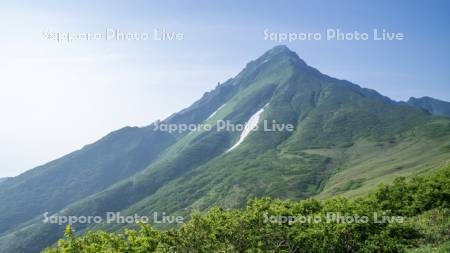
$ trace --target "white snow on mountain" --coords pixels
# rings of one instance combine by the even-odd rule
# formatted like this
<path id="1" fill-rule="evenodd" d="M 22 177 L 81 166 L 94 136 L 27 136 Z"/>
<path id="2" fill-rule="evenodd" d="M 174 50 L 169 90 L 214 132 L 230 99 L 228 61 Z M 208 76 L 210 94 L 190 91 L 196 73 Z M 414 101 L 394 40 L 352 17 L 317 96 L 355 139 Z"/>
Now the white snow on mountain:
<path id="1" fill-rule="evenodd" d="M 224 104 L 221 106 L 209 116 L 206 120 L 208 120 L 214 116 L 219 110 L 223 108 L 226 104 Z"/>
<path id="2" fill-rule="evenodd" d="M 269 104 L 267 104 L 259 110 L 253 115 L 250 118 L 247 122 L 246 121 L 245 127 L 240 136 L 239 140 L 229 149 L 226 151 L 228 152 L 234 149 L 240 145 L 252 130 L 254 130 L 258 123 L 260 118 L 260 116 L 264 111 L 265 107 Z"/>

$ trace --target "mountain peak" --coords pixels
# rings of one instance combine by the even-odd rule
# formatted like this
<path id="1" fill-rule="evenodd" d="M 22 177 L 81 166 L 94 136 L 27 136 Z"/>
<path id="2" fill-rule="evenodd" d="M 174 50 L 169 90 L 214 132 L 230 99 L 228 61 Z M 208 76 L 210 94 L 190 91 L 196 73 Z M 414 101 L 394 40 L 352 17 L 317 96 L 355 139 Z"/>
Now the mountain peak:
<path id="1" fill-rule="evenodd" d="M 449 103 L 449 102 L 442 100 L 427 96 L 422 96 L 424 97 L 415 98 L 417 97 L 410 97 L 408 101 L 422 100 L 425 101 L 436 101 L 444 103 Z"/>
<path id="2" fill-rule="evenodd" d="M 285 45 L 278 45 L 274 47 L 269 50 L 268 52 L 273 52 L 286 53 L 290 53 L 294 52 L 292 51 Z"/>
<path id="3" fill-rule="evenodd" d="M 285 56 L 289 56 L 295 58 L 296 58 L 304 63 L 300 58 L 295 52 L 290 50 L 286 45 L 278 45 L 265 52 L 262 57 L 274 57 L 282 55 Z"/>
<path id="4" fill-rule="evenodd" d="M 432 115 L 445 116 L 449 117 L 450 115 L 450 103 L 445 101 L 440 100 L 430 97 L 426 96 L 419 98 L 412 97 L 406 102 L 410 105 L 427 111 Z"/>
<path id="5" fill-rule="evenodd" d="M 287 46 L 283 45 L 278 45 L 274 47 L 265 52 L 262 56 L 258 58 L 258 59 L 254 61 L 259 64 L 264 64 L 268 62 L 274 62 L 282 60 L 288 60 L 292 63 L 299 66 L 307 66 L 307 65 L 295 52 L 290 50 Z"/>

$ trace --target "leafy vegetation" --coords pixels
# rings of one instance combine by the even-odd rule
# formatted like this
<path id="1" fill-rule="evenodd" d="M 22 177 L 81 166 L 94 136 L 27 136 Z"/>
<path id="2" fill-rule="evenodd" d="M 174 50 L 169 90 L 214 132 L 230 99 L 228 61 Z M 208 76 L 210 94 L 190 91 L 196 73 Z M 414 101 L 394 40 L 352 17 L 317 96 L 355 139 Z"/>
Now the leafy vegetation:
<path id="1" fill-rule="evenodd" d="M 392 185 L 381 187 L 369 195 L 351 200 L 342 197 L 321 201 L 309 199 L 296 202 L 269 198 L 254 199 L 250 201 L 245 209 L 226 210 L 219 208 L 211 208 L 206 214 L 194 213 L 189 221 L 178 229 L 171 229 L 167 231 L 159 231 L 141 223 L 141 230 L 127 230 L 122 234 L 107 233 L 102 231 L 90 232 L 77 238 L 69 225 L 66 230 L 65 238 L 59 241 L 56 247 L 47 249 L 45 253 L 98 252 L 305 252 L 403 252 L 407 250 L 414 252 L 431 252 L 435 249 L 447 249 L 450 238 L 450 166 L 431 176 L 425 177 L 415 177 L 411 179 L 397 178 Z M 325 221 L 330 212 L 355 217 L 369 217 L 368 222 Z M 288 222 L 278 217 L 299 217 L 299 215 L 306 217 L 322 217 L 320 222 Z M 402 215 L 406 220 L 400 222 L 380 222 L 381 218 L 375 218 L 373 213 L 390 217 Z"/>
<path id="2" fill-rule="evenodd" d="M 46 167 L 30 171 L 27 175 L 8 180 L 0 185 L 0 202 L 9 197 L 6 185 L 17 184 L 12 195 L 17 197 L 1 203 L 12 203 L 11 207 L 3 206 L 6 215 L 0 215 L 0 230 L 6 229 L 0 238 L 0 252 L 37 252 L 54 243 L 64 231 L 64 227 L 42 223 L 41 215 L 45 210 L 68 216 L 105 216 L 106 212 L 120 212 L 124 215 L 138 214 L 152 217 L 152 212 L 165 212 L 169 215 L 189 216 L 190 210 L 206 211 L 212 207 L 244 209 L 248 199 L 267 197 L 296 200 L 311 198 L 326 199 L 339 195 L 349 197 L 365 195 L 381 182 L 390 183 L 398 176 L 408 177 L 412 175 L 431 173 L 450 159 L 450 119 L 432 116 L 417 108 L 393 101 L 372 90 L 362 88 L 347 81 L 332 78 L 307 65 L 293 52 L 283 46 L 273 48 L 256 60 L 249 63 L 241 73 L 207 93 L 191 106 L 169 117 L 164 123 L 213 123 L 219 119 L 228 120 L 232 123 L 245 123 L 251 115 L 268 103 L 260 119 L 295 125 L 295 132 L 275 132 L 253 131 L 234 151 L 226 152 L 238 139 L 240 132 L 212 131 L 165 134 L 150 131 L 151 127 L 127 129 L 139 133 L 135 139 L 119 132 L 114 136 L 122 142 L 107 142 L 103 153 L 94 146 L 81 152 L 83 156 L 79 163 L 62 162 L 56 173 Z M 72 229 L 82 234 L 90 230 L 119 231 L 135 227 L 121 224 L 74 224 Z M 99 174 L 109 178 L 116 175 L 118 169 L 132 169 L 129 176 L 104 183 Z M 153 135 L 168 137 L 167 145 L 160 146 L 156 140 L 146 139 Z M 78 166 L 95 164 L 102 160 L 101 167 L 89 167 L 95 171 L 79 169 L 80 175 L 76 174 Z M 150 156 L 140 145 L 162 147 Z M 61 175 L 64 183 L 51 184 L 59 178 L 54 175 Z M 26 195 L 28 191 L 37 189 L 44 191 Z M 94 188 L 96 180 L 102 183 L 102 188 Z M 139 144 L 131 152 L 127 147 Z M 134 166 L 136 161 L 141 161 L 143 166 Z M 211 118 L 208 117 L 220 107 L 219 111 Z M 56 202 L 55 197 L 67 202 Z M 71 173 L 64 174 L 66 166 Z M 37 197 L 27 202 L 29 196 Z M 13 220 L 14 215 L 21 219 Z"/>

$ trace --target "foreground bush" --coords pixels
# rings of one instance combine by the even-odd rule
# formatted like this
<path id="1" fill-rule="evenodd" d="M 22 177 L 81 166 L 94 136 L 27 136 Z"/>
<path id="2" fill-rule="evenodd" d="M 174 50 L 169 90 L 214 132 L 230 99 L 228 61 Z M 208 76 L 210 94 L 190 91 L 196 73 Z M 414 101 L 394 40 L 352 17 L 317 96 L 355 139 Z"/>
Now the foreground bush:
<path id="1" fill-rule="evenodd" d="M 450 166 L 430 176 L 410 179 L 400 178 L 395 180 L 393 184 L 381 187 L 368 196 L 352 200 L 337 198 L 324 201 L 309 199 L 296 202 L 288 200 L 275 200 L 268 198 L 252 199 L 244 210 L 224 210 L 220 208 L 212 208 L 206 214 L 194 213 L 189 221 L 179 228 L 166 231 L 159 231 L 141 223 L 141 230 L 127 230 L 122 234 L 107 233 L 102 231 L 90 232 L 80 237 L 75 237 L 70 227 L 66 229 L 65 238 L 60 240 L 56 247 L 47 249 L 47 253 L 65 252 L 69 253 L 76 252 L 96 253 L 102 252 L 263 252 L 400 252 L 421 246 L 418 252 L 423 252 L 433 246 L 425 245 L 430 243 L 441 244 L 438 248 L 447 247 L 448 221 L 450 194 Z M 332 220 L 330 214 L 353 218 L 353 222 L 346 220 Z M 381 216 L 389 218 L 388 222 L 382 222 Z M 362 217 L 367 217 L 364 223 Z M 439 223 L 436 217 L 440 217 Z M 438 238 L 437 233 L 442 234 Z"/>

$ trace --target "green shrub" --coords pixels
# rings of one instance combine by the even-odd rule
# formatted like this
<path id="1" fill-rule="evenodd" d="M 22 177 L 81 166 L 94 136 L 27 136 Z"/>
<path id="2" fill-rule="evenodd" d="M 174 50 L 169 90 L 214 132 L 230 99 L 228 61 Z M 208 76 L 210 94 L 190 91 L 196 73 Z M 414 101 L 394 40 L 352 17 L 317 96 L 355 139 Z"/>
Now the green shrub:
<path id="1" fill-rule="evenodd" d="M 56 247 L 47 249 L 46 253 L 106 252 L 255 252 L 401 252 L 439 241 L 448 241 L 448 215 L 450 187 L 450 166 L 430 176 L 410 179 L 398 178 L 392 185 L 382 186 L 370 195 L 352 200 L 340 197 L 322 201 L 311 199 L 299 201 L 282 200 L 266 198 L 252 199 L 245 209 L 224 210 L 220 208 L 212 208 L 206 214 L 194 213 L 189 221 L 179 228 L 166 231 L 153 230 L 149 225 L 142 225 L 140 230 L 126 230 L 123 234 L 107 233 L 102 231 L 90 232 L 76 239 L 70 227 L 66 229 L 65 238 L 60 240 Z M 361 217 L 368 216 L 368 222 L 325 222 L 330 212 Z M 406 222 L 375 222 L 374 212 L 388 216 L 405 216 Z M 321 217 L 321 222 L 302 222 L 291 219 L 289 223 L 279 217 L 301 217 Z M 426 245 L 416 252 L 429 252 Z M 448 248 L 448 242 L 434 247 Z"/>

